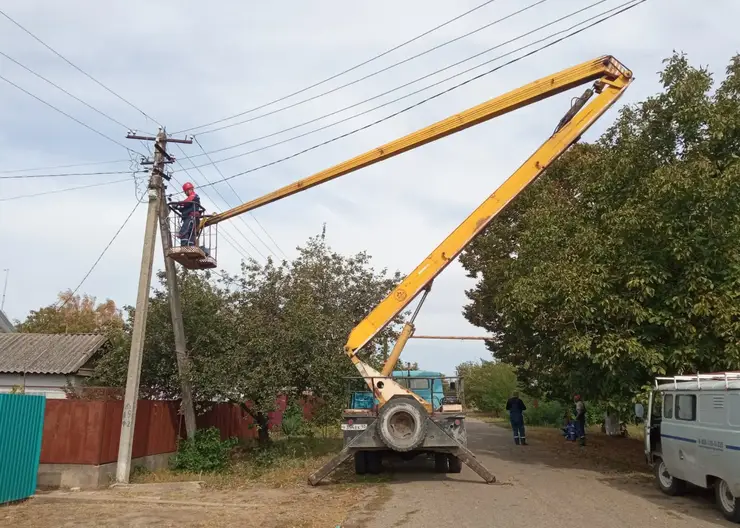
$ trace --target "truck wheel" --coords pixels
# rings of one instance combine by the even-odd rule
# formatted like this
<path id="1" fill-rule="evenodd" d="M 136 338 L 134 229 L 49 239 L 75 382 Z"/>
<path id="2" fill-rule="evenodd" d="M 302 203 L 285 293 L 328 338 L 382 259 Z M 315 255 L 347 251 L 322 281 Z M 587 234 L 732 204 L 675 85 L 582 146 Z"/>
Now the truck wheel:
<path id="1" fill-rule="evenodd" d="M 740 522 L 740 499 L 736 498 L 728 484 L 723 480 L 719 479 L 715 485 L 716 502 L 726 519 L 733 522 Z"/>
<path id="2" fill-rule="evenodd" d="M 680 495 L 686 490 L 686 482 L 670 475 L 664 462 L 662 459 L 657 459 L 655 466 L 655 475 L 658 486 L 663 493 L 673 496 Z"/>
<path id="3" fill-rule="evenodd" d="M 443 453 L 435 453 L 434 457 L 435 465 L 435 472 L 440 473 L 448 473 L 448 459 L 447 454 Z"/>
<path id="4" fill-rule="evenodd" d="M 366 451 L 367 471 L 369 474 L 376 475 L 381 473 L 382 469 L 382 452 L 378 451 Z"/>
<path id="5" fill-rule="evenodd" d="M 460 473 L 462 470 L 462 462 L 457 456 L 453 455 L 448 455 L 449 473 Z"/>
<path id="6" fill-rule="evenodd" d="M 354 453 L 354 457 L 355 473 L 358 475 L 364 475 L 367 471 L 367 453 L 364 451 L 358 451 Z"/>
<path id="7" fill-rule="evenodd" d="M 381 439 L 390 449 L 400 452 L 406 452 L 414 450 L 424 442 L 427 428 L 427 417 L 425 409 L 413 398 L 397 397 L 392 399 L 381 408 L 377 422 L 378 431 Z"/>

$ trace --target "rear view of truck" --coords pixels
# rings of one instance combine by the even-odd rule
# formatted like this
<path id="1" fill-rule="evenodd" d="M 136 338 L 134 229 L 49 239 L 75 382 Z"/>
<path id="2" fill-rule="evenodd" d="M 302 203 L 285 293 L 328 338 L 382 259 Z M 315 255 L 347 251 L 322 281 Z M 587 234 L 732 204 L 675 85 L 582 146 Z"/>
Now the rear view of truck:
<path id="1" fill-rule="evenodd" d="M 369 391 L 351 391 L 349 407 L 342 414 L 342 426 L 345 446 L 354 450 L 354 467 L 357 474 L 376 474 L 381 472 L 383 457 L 397 456 L 406 461 L 421 455 L 433 458 L 435 471 L 443 473 L 459 473 L 462 468 L 462 461 L 459 456 L 462 447 L 467 450 L 467 438 L 465 428 L 465 418 L 461 401 L 462 391 L 461 380 L 446 378 L 439 372 L 421 371 L 394 371 L 392 375 L 394 380 L 427 401 L 432 402 L 432 413 L 427 412 L 414 398 L 395 398 L 379 409 L 378 402 Z M 485 470 L 484 480 L 492 482 L 494 477 Z"/>

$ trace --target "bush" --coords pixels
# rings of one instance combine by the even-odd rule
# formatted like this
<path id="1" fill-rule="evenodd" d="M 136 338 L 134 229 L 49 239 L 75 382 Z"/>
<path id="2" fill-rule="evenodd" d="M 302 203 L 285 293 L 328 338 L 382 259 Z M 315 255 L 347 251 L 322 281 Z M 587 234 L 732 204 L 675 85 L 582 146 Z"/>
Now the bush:
<path id="1" fill-rule="evenodd" d="M 238 443 L 238 439 L 234 438 L 222 441 L 220 437 L 220 431 L 214 427 L 196 431 L 194 438 L 183 441 L 178 445 L 178 451 L 171 460 L 171 466 L 174 470 L 194 472 L 210 472 L 223 470 L 227 467 L 231 450 Z"/>
<path id="2" fill-rule="evenodd" d="M 295 403 L 291 403 L 285 411 L 282 419 L 281 428 L 283 435 L 290 437 L 297 436 L 310 436 L 312 432 L 310 427 L 303 415 L 303 410 L 301 406 Z"/>
<path id="3" fill-rule="evenodd" d="M 565 412 L 565 408 L 560 402 L 554 401 L 540 401 L 536 408 L 530 403 L 527 404 L 527 410 L 524 412 L 525 424 L 535 426 L 561 426 Z"/>

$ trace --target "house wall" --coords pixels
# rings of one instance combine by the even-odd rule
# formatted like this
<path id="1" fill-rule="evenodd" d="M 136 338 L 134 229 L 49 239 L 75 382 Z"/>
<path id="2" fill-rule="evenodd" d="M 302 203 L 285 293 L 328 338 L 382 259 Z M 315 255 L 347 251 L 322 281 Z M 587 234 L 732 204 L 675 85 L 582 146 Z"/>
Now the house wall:
<path id="1" fill-rule="evenodd" d="M 66 395 L 64 391 L 68 379 L 74 384 L 79 384 L 83 378 L 79 376 L 73 375 L 67 376 L 63 375 L 43 374 L 26 374 L 25 381 L 23 374 L 16 374 L 0 373 L 0 393 L 8 393 L 12 391 L 13 386 L 17 385 L 22 387 L 25 386 L 25 393 L 45 395 L 47 399 L 65 399 Z"/>

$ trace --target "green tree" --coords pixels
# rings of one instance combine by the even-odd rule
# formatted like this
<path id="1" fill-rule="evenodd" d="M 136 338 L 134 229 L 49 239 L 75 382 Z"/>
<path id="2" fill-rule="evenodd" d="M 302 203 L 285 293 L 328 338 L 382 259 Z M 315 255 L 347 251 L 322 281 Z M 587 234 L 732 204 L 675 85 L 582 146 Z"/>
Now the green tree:
<path id="1" fill-rule="evenodd" d="M 506 401 L 517 386 L 517 378 L 514 368 L 508 364 L 489 361 L 473 362 L 464 362 L 456 367 L 456 376 L 463 378 L 464 395 L 466 404 L 484 412 L 493 412 L 498 416 L 504 413 Z"/>
<path id="2" fill-rule="evenodd" d="M 277 264 L 270 260 L 262 266 L 254 262 L 244 263 L 238 276 L 223 275 L 216 281 L 209 272 L 180 272 L 178 282 L 181 293 L 187 346 L 193 365 L 190 377 L 196 402 L 231 401 L 239 404 L 253 417 L 259 428 L 261 442 L 269 441 L 268 412 L 274 410 L 278 396 L 284 394 L 295 400 L 309 393 L 323 402 L 317 417 L 327 422 L 337 420 L 340 408 L 346 404 L 346 384 L 342 377 L 359 375 L 343 352 L 343 346 L 350 331 L 390 290 L 399 280 L 398 274 L 389 277 L 385 270 L 375 271 L 370 265 L 370 257 L 364 253 L 348 257 L 332 252 L 323 234 L 308 240 L 294 261 Z M 174 358 L 174 342 L 166 289 L 158 288 L 150 300 L 142 375 L 142 391 L 145 396 L 179 398 L 180 386 Z M 122 383 L 125 376 L 128 351 L 106 357 L 96 372 L 95 383 Z M 381 363 L 380 348 L 374 339 L 362 352 L 363 358 L 378 368 Z M 394 322 L 378 336 L 379 340 L 396 338 L 398 325 Z"/>
<path id="3" fill-rule="evenodd" d="M 487 345 L 497 359 L 517 365 L 517 374 L 529 393 L 570 401 L 574 392 L 612 407 L 624 406 L 654 375 L 738 368 L 740 364 L 740 225 L 737 205 L 740 197 L 740 56 L 733 57 L 720 86 L 712 93 L 713 81 L 707 69 L 691 67 L 685 56 L 674 54 L 660 75 L 664 90 L 638 104 L 623 107 L 616 121 L 596 143 L 576 145 L 501 213 L 461 257 L 462 266 L 479 282 L 467 294 L 471 302 L 464 310 L 466 319 L 496 335 Z"/>
<path id="4" fill-rule="evenodd" d="M 325 232 L 309 240 L 292 263 L 258 265 L 254 263 L 245 265 L 241 277 L 229 279 L 234 287 L 232 300 L 237 312 L 236 322 L 238 345 L 209 365 L 215 371 L 211 377 L 220 381 L 219 393 L 244 396 L 254 404 L 250 410 L 259 424 L 266 423 L 268 410 L 272 410 L 276 394 L 284 393 L 294 398 L 310 393 L 323 403 L 317 419 L 324 422 L 336 420 L 342 407 L 346 404 L 346 377 L 359 375 L 342 351 L 350 330 L 400 281 L 398 274 L 387 278 L 385 269 L 377 273 L 370 265 L 370 258 L 365 252 L 347 258 L 335 252 L 326 244 Z M 393 339 L 397 336 L 397 325 L 395 321 L 364 349 L 361 357 L 378 368 L 381 363 L 381 345 L 385 337 Z M 268 434 L 263 426 L 263 441 Z"/>
<path id="5" fill-rule="evenodd" d="M 101 333 L 106 334 L 112 331 L 121 331 L 125 326 L 122 312 L 117 307 L 114 301 L 108 299 L 102 303 L 96 303 L 96 298 L 88 295 L 73 295 L 72 290 L 58 293 L 58 302 L 54 304 L 30 312 L 26 319 L 17 325 L 18 332 L 55 334 L 62 333 Z"/>

